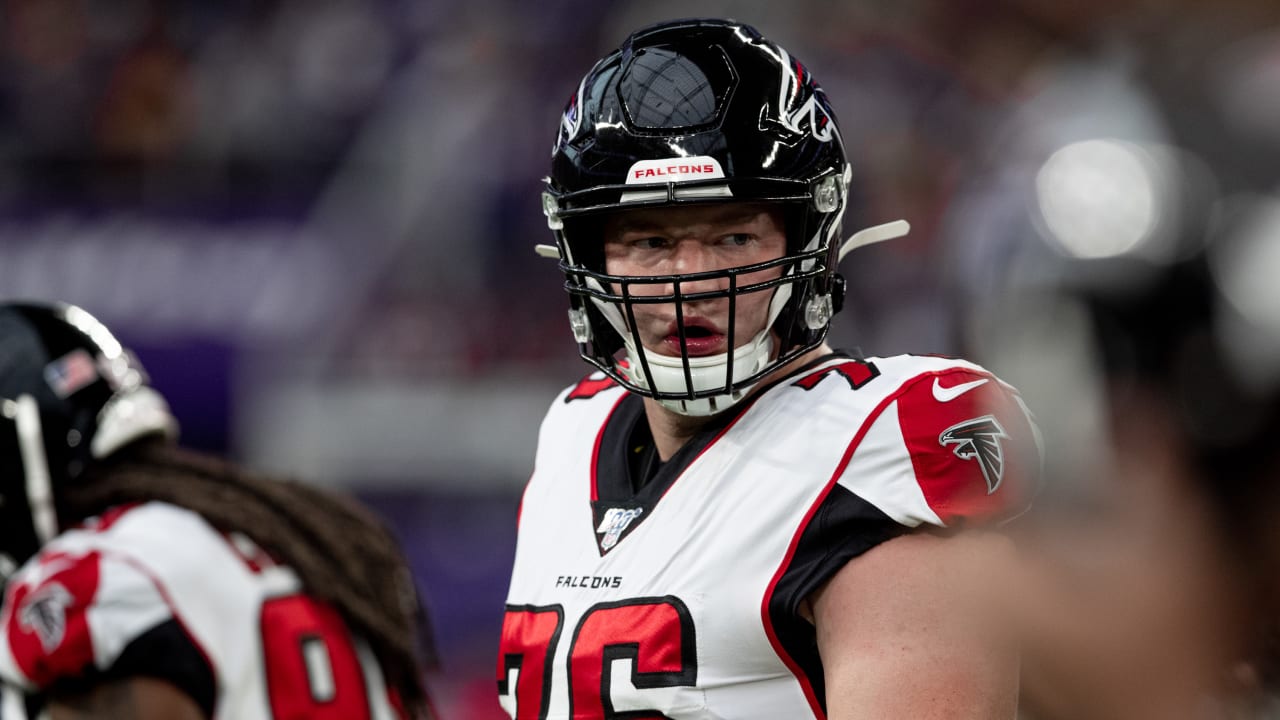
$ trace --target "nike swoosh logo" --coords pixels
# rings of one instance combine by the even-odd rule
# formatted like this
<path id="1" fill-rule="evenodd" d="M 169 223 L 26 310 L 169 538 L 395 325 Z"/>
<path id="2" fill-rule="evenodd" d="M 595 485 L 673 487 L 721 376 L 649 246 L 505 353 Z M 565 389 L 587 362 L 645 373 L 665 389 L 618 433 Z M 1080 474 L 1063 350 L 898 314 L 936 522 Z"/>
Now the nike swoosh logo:
<path id="1" fill-rule="evenodd" d="M 981 379 L 948 387 L 943 387 L 940 383 L 940 379 L 936 377 L 932 388 L 933 395 L 936 400 L 940 402 L 949 402 L 959 397 L 967 392 L 988 383 L 989 379 Z"/>

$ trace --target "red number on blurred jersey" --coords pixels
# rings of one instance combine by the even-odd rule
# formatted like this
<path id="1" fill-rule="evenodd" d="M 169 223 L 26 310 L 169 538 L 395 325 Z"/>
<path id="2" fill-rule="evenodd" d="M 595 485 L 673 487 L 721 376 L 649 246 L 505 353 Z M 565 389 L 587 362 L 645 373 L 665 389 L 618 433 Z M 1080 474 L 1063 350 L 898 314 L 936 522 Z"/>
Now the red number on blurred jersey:
<path id="1" fill-rule="evenodd" d="M 349 630 L 333 608 L 302 595 L 293 595 L 266 600 L 262 606 L 261 625 L 267 686 L 273 719 L 280 720 L 369 720 L 370 713 L 364 676 Z"/>

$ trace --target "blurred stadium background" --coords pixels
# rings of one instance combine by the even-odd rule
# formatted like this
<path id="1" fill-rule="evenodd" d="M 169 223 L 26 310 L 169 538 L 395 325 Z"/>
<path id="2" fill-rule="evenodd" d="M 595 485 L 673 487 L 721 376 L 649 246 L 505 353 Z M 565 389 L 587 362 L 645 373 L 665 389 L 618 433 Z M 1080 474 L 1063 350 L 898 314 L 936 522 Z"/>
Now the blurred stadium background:
<path id="1" fill-rule="evenodd" d="M 859 251 L 845 263 L 852 293 L 834 335 L 837 345 L 880 355 L 906 351 L 970 355 L 1023 386 L 1051 436 L 1073 438 L 1093 432 L 1087 398 L 1064 398 L 1049 377 L 1080 373 L 1070 319 L 1009 302 L 1010 290 L 1065 281 L 1132 286 L 1143 271 L 1208 249 L 1231 317 L 1221 335 L 1247 382 L 1274 383 L 1280 348 L 1280 196 L 1280 35 L 1275 1 L 1115 0 L 856 0 L 602 2 L 595 0 L 275 0 L 208 3 L 195 0 L 4 0 L 0 19 L 0 296 L 77 302 L 114 327 L 137 350 L 183 422 L 186 443 L 353 492 L 385 514 L 404 539 L 433 614 L 444 665 L 436 683 L 445 717 L 493 718 L 493 656 L 514 543 L 514 520 L 541 413 L 556 391 L 584 373 L 569 336 L 558 272 L 531 247 L 549 240 L 537 199 L 562 105 L 592 61 L 640 24 L 680 15 L 725 15 L 753 23 L 804 60 L 826 88 L 839 115 L 857 177 L 847 227 L 905 218 L 914 226 L 909 238 Z"/>

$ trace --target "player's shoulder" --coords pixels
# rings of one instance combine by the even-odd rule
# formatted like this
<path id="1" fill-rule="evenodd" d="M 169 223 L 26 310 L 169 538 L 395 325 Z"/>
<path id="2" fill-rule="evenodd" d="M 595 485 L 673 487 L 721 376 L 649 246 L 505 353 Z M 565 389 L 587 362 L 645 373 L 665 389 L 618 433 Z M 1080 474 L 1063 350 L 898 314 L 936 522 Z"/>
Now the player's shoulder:
<path id="1" fill-rule="evenodd" d="M 992 380 L 1005 390 L 1016 392 L 1015 388 L 988 369 L 967 359 L 952 356 L 904 354 L 888 356 L 863 356 L 838 351 L 823 358 L 794 374 L 788 383 L 811 391 L 829 377 L 841 377 L 846 383 L 833 383 L 837 388 L 843 385 L 867 395 L 893 396 L 918 383 L 929 383 L 941 376 L 961 377 L 965 375 Z"/>
<path id="2" fill-rule="evenodd" d="M 146 549 L 150 543 L 139 542 L 136 531 L 140 519 L 183 515 L 144 504 L 118 506 L 52 539 L 19 569 L 6 584 L 0 627 L 0 675 L 8 682 L 43 688 L 60 679 L 105 666 L 135 637 L 172 617 L 173 610 Z M 175 536 L 169 535 L 169 545 L 179 545 Z"/>
<path id="3" fill-rule="evenodd" d="M 563 389 L 550 404 L 540 424 L 538 435 L 537 461 L 541 467 L 557 459 L 575 455 L 583 442 L 592 442 L 620 402 L 628 393 L 621 385 L 600 371 L 585 376 L 575 383 Z"/>
<path id="4" fill-rule="evenodd" d="M 991 384 L 992 389 L 1017 395 L 1016 389 L 983 366 L 961 358 L 937 355 L 905 355 L 862 357 L 839 352 L 823 358 L 794 374 L 786 381 L 788 385 L 808 391 L 823 388 L 825 393 L 808 393 L 815 401 L 824 403 L 846 401 L 855 407 L 858 412 L 866 412 L 868 404 L 882 404 L 921 387 L 929 393 L 935 384 L 940 388 L 936 393 L 943 398 L 950 396 L 947 388 L 959 383 Z M 836 382 L 827 382 L 830 377 Z"/>
<path id="5" fill-rule="evenodd" d="M 167 503 L 149 502 L 115 507 L 55 537 L 10 578 L 6 586 L 0 625 L 0 678 L 27 686 L 41 687 L 92 668 L 105 671 L 136 641 L 143 637 L 160 638 L 165 632 L 186 643 L 193 626 L 198 633 L 218 632 L 208 608 L 219 608 L 220 618 L 251 611 L 257 600 L 248 563 L 238 555 L 231 538 L 217 531 L 200 514 Z"/>
<path id="6" fill-rule="evenodd" d="M 100 514 L 89 518 L 63 532 L 44 547 L 42 554 L 81 554 L 96 550 L 145 555 L 155 547 L 169 552 L 199 547 L 199 543 L 191 541 L 215 537 L 217 533 L 201 515 L 191 510 L 161 500 L 123 504 L 109 508 Z M 175 542 L 175 538 L 182 538 L 182 543 Z"/>
<path id="7" fill-rule="evenodd" d="M 851 470 L 865 476 L 854 481 L 865 495 L 879 495 L 883 489 L 871 485 L 894 485 L 894 477 L 911 479 L 923 504 L 915 518 L 933 524 L 951 525 L 1004 520 L 1024 511 L 1040 482 L 1041 443 L 1033 415 L 1014 387 L 984 367 L 956 357 L 901 355 L 864 359 L 879 383 L 876 409 L 867 419 Z"/>
<path id="8" fill-rule="evenodd" d="M 170 503 L 151 501 L 113 507 L 63 532 L 48 543 L 18 571 L 14 579 L 35 586 L 60 572 L 69 571 L 101 578 L 104 566 L 121 569 L 163 589 L 193 591 L 215 595 L 230 591 L 225 577 L 214 577 L 208 570 L 212 567 L 224 568 L 240 566 L 235 546 L 226 535 L 215 528 L 199 513 Z M 110 602 L 116 589 L 133 592 L 129 583 L 109 583 L 95 590 L 97 602 Z"/>
<path id="9" fill-rule="evenodd" d="M 899 355 L 866 358 L 864 362 L 875 367 L 886 383 L 894 385 L 899 391 L 904 390 L 909 386 L 920 383 L 930 384 L 940 377 L 947 376 L 958 378 L 968 375 L 978 378 L 984 378 L 996 381 L 1003 387 L 1013 389 L 1010 385 L 999 378 L 991 371 L 981 365 L 963 358 L 953 356 L 903 354 Z"/>
<path id="10" fill-rule="evenodd" d="M 883 381 L 880 390 L 886 401 L 895 405 L 897 415 L 905 421 L 917 420 L 923 417 L 960 420 L 976 412 L 991 413 L 1016 419 L 1038 440 L 1031 412 L 1014 386 L 983 366 L 962 358 L 937 355 L 897 355 L 886 357 L 875 357 L 864 360 Z"/>
<path id="11" fill-rule="evenodd" d="M 603 421 L 612 411 L 627 393 L 626 389 L 615 380 L 601 371 L 596 371 L 584 376 L 574 383 L 561 390 L 551 404 L 544 419 L 544 430 L 549 427 L 555 432 L 561 432 L 567 427 L 579 425 L 595 425 Z"/>
<path id="12" fill-rule="evenodd" d="M 624 388 L 614 379 L 601 371 L 597 370 L 583 376 L 572 384 L 564 388 L 556 397 L 554 405 L 571 405 L 580 407 L 586 404 L 616 401 L 620 394 L 625 392 Z"/>

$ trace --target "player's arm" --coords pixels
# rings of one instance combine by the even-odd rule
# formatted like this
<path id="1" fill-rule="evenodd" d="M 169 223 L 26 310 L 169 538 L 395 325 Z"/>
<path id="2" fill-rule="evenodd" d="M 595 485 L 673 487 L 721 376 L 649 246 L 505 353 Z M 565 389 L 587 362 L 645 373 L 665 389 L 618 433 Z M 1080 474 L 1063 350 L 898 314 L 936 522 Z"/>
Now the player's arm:
<path id="1" fill-rule="evenodd" d="M 1015 641 L 1001 622 L 998 598 L 1001 564 L 1012 558 L 1008 539 L 995 534 L 974 532 L 945 537 L 924 533 L 908 534 L 885 542 L 849 562 L 810 598 L 824 672 L 829 720 L 900 718 L 966 720 L 1015 718 L 1020 662 Z"/>
<path id="2" fill-rule="evenodd" d="M 830 720 L 885 718 L 1014 719 L 1020 671 L 1017 644 L 1002 617 L 1004 581 L 1014 559 L 1011 540 L 993 531 L 961 528 L 993 528 L 1023 511 L 1033 494 L 1040 463 L 1036 431 L 1028 412 L 1013 390 L 988 374 L 963 366 L 921 376 L 904 386 L 876 420 L 853 456 L 841 484 L 914 531 L 888 539 L 849 560 L 808 597 L 823 663 Z"/>
<path id="3" fill-rule="evenodd" d="M 81 693 L 57 695 L 50 698 L 47 707 L 50 720 L 207 720 L 205 715 L 189 695 L 167 682 L 145 677 L 135 677 L 100 684 Z"/>

